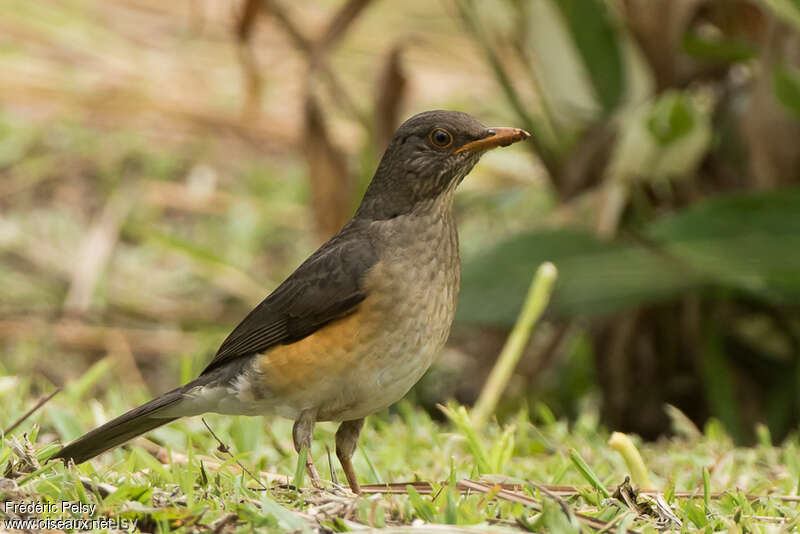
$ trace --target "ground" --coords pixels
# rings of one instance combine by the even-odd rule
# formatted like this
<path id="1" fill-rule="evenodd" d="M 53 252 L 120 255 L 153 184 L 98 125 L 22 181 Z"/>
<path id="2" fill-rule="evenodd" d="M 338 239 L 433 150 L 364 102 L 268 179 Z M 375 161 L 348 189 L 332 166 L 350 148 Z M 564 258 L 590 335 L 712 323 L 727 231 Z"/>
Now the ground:
<path id="1" fill-rule="evenodd" d="M 608 441 L 610 436 L 589 406 L 574 424 L 556 420 L 543 404 L 500 424 L 493 420 L 483 429 L 474 428 L 465 409 L 454 405 L 443 409 L 448 419 L 439 423 L 407 401 L 368 419 L 354 462 L 365 492 L 358 498 L 341 485 L 344 477 L 331 450 L 335 425 L 318 424 L 312 453 L 326 482 L 323 490 L 310 489 L 291 446 L 291 422 L 277 418 L 206 416 L 177 422 L 78 467 L 44 462 L 58 447 L 55 439 L 69 440 L 121 410 L 139 396 L 112 386 L 101 401 L 89 397 L 97 382 L 108 379 L 110 364 L 103 360 L 6 435 L 0 452 L 1 490 L 6 500 L 97 505 L 90 512 L 88 508 L 39 514 L 33 517 L 106 518 L 137 520 L 140 530 L 307 532 L 347 531 L 373 527 L 417 527 L 436 524 L 450 525 L 476 532 L 532 531 L 562 532 L 682 530 L 772 532 L 796 530 L 800 517 L 798 487 L 800 464 L 796 435 L 780 447 L 771 446 L 765 430 L 760 428 L 761 445 L 737 449 L 718 423 L 712 422 L 701 432 L 677 412 L 671 411 L 677 435 L 652 444 L 632 440 L 643 459 L 645 474 L 636 471 Z M 34 405 L 30 378 L 5 377 L 0 387 L 4 428 Z M 635 477 L 649 479 L 647 489 L 628 481 L 632 470 Z"/>

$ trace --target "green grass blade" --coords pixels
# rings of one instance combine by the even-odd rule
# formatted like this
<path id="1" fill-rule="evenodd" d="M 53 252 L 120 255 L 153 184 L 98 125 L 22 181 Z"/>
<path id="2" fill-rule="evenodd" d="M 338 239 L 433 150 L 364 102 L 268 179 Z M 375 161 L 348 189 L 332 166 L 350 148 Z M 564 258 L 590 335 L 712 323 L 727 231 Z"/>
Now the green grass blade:
<path id="1" fill-rule="evenodd" d="M 572 448 L 569 451 L 569 457 L 575 466 L 588 482 L 604 496 L 604 498 L 610 498 L 611 495 L 593 471 L 580 455 L 576 449 Z"/>
<path id="2" fill-rule="evenodd" d="M 293 481 L 293 485 L 298 489 L 303 487 L 304 483 L 304 479 L 306 471 L 306 462 L 309 451 L 306 446 L 302 446 L 298 454 L 298 458 Z"/>

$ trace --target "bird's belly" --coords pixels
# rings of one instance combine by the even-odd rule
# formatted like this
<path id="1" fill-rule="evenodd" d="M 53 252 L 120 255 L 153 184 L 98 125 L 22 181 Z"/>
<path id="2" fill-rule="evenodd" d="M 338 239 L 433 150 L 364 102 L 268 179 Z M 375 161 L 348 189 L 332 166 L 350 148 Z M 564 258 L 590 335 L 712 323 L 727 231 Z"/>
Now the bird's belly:
<path id="1" fill-rule="evenodd" d="M 317 420 L 349 420 L 361 418 L 385 408 L 401 399 L 424 374 L 440 351 L 447 337 L 446 333 L 421 326 L 412 332 L 406 330 L 405 336 L 387 333 L 387 339 L 380 340 L 358 358 L 350 370 L 328 389 L 325 401 L 320 403 L 317 413 Z M 398 333 L 404 329 L 397 329 Z"/>
<path id="2" fill-rule="evenodd" d="M 427 370 L 446 342 L 452 318 L 451 312 L 437 320 L 426 309 L 407 315 L 390 325 L 370 326 L 356 319 L 348 320 L 346 326 L 330 325 L 337 331 L 336 338 L 328 340 L 324 334 L 312 341 L 313 335 L 297 343 L 276 349 L 254 358 L 252 369 L 238 384 L 236 398 L 230 411 L 252 414 L 274 413 L 295 420 L 305 410 L 315 411 L 317 421 L 341 421 L 361 418 L 387 407 L 402 398 Z"/>

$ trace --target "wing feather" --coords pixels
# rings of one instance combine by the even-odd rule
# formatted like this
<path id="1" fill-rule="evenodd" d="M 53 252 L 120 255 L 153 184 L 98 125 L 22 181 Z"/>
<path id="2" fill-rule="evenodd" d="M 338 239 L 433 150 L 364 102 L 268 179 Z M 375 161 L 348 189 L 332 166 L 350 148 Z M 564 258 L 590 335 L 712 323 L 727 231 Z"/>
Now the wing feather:
<path id="1" fill-rule="evenodd" d="M 310 257 L 241 321 L 221 345 L 213 359 L 204 370 L 203 375 L 232 360 L 263 352 L 276 345 L 291 343 L 304 338 L 331 321 L 355 311 L 359 303 L 368 297 L 363 287 L 364 276 L 378 261 L 365 228 L 351 223 L 318 250 Z"/>

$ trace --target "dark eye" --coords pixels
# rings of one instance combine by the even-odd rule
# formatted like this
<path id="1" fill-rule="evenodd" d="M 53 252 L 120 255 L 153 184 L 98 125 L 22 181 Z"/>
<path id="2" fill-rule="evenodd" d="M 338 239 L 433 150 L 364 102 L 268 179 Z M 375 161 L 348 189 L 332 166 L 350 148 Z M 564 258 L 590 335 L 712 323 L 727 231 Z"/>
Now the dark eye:
<path id="1" fill-rule="evenodd" d="M 446 130 L 441 128 L 435 128 L 430 134 L 430 140 L 433 145 L 438 148 L 446 148 L 450 146 L 453 142 L 453 138 L 451 134 Z"/>

